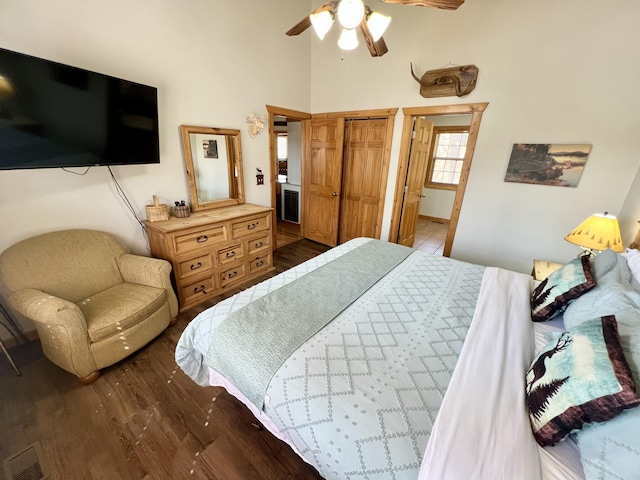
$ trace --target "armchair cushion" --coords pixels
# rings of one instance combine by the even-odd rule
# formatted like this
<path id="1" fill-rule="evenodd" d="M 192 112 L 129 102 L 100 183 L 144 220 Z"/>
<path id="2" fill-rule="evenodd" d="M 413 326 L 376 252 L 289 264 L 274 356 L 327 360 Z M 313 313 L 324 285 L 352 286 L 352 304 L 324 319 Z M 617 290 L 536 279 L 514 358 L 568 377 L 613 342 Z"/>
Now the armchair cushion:
<path id="1" fill-rule="evenodd" d="M 167 299 L 165 289 L 130 283 L 122 283 L 91 296 L 77 303 L 85 318 L 91 342 L 97 342 L 118 334 L 126 334 L 126 330 L 143 321 L 166 303 Z"/>

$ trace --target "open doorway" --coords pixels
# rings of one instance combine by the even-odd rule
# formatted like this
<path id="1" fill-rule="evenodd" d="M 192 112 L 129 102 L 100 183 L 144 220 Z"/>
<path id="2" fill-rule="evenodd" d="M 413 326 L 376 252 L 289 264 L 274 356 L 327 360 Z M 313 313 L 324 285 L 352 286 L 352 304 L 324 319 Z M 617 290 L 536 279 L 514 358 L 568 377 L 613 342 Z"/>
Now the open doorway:
<path id="1" fill-rule="evenodd" d="M 446 224 L 446 234 L 442 247 L 433 251 L 449 257 L 452 246 L 463 200 L 482 114 L 489 103 L 477 103 L 446 106 L 403 108 L 404 122 L 392 216 L 389 237 L 389 241 L 413 246 L 420 235 L 432 236 L 431 231 L 425 231 L 424 223 L 433 223 L 427 229 L 445 229 L 437 223 Z M 429 188 L 432 178 L 427 179 L 429 164 L 427 160 L 432 154 L 435 137 L 433 133 L 435 125 L 439 125 L 441 131 L 446 131 L 446 126 L 456 126 L 465 131 L 466 148 L 460 163 L 455 185 L 451 184 L 448 188 Z M 422 205 L 423 199 L 428 196 L 435 198 L 440 197 L 439 205 L 433 210 L 434 205 Z M 430 125 L 428 132 L 422 125 Z M 422 129 L 425 133 L 420 133 L 416 128 Z M 435 222 L 427 222 L 423 220 L 436 220 Z M 450 192 L 439 192 L 446 189 Z M 423 219 L 418 225 L 422 214 Z M 435 211 L 440 213 L 430 214 Z"/>
<path id="2" fill-rule="evenodd" d="M 301 186 L 302 182 L 301 173 L 302 155 L 306 121 L 310 118 L 310 114 L 267 105 L 269 116 L 270 150 L 270 172 L 272 199 L 271 205 L 276 211 L 276 218 L 274 248 L 294 242 L 302 238 L 300 229 L 302 216 Z"/>

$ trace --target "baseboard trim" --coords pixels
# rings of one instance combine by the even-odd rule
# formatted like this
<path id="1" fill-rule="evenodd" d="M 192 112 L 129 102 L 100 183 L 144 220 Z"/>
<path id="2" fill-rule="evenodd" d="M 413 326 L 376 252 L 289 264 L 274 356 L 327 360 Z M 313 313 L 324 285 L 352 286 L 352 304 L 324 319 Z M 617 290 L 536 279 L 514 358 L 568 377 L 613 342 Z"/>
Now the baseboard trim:
<path id="1" fill-rule="evenodd" d="M 450 219 L 441 218 L 437 217 L 423 215 L 419 215 L 419 219 L 420 218 L 438 223 L 448 224 L 450 223 Z"/>

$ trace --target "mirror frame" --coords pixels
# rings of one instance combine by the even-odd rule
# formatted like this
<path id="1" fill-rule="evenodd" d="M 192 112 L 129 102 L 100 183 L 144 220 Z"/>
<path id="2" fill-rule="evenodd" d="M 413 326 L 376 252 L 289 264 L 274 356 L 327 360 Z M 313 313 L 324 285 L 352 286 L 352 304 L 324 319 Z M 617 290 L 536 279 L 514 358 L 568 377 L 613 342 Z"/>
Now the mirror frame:
<path id="1" fill-rule="evenodd" d="M 242 157 L 240 137 L 240 130 L 188 125 L 181 125 L 180 129 L 182 141 L 184 159 L 188 181 L 191 209 L 195 212 L 242 204 L 244 203 L 244 186 Z M 195 176 L 195 169 L 190 138 L 191 133 L 196 134 L 221 135 L 225 136 L 227 152 L 229 151 L 229 145 L 233 146 L 234 155 L 227 155 L 228 162 L 227 169 L 230 197 L 203 202 L 199 201 L 197 186 Z M 237 176 L 233 178 L 234 166 L 237 171 Z"/>

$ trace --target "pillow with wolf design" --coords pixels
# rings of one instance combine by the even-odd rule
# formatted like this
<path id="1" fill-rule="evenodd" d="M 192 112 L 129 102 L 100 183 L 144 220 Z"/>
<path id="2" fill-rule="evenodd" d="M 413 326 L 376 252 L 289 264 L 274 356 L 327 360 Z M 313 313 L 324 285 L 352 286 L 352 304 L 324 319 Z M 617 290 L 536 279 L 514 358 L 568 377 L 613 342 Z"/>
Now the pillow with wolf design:
<path id="1" fill-rule="evenodd" d="M 604 422 L 615 417 L 626 409 L 640 405 L 640 396 L 636 393 L 633 378 L 621 347 L 615 316 L 606 316 L 584 322 L 571 330 L 556 335 L 537 355 L 527 373 L 526 380 L 527 403 L 532 427 L 536 441 L 542 446 L 554 445 L 572 432 L 580 430 L 585 423 Z"/>
<path id="2" fill-rule="evenodd" d="M 533 322 L 547 321 L 561 314 L 571 302 L 596 286 L 596 282 L 591 270 L 591 263 L 588 256 L 584 255 L 574 259 L 552 273 L 535 288 L 531 297 L 531 314 Z"/>

